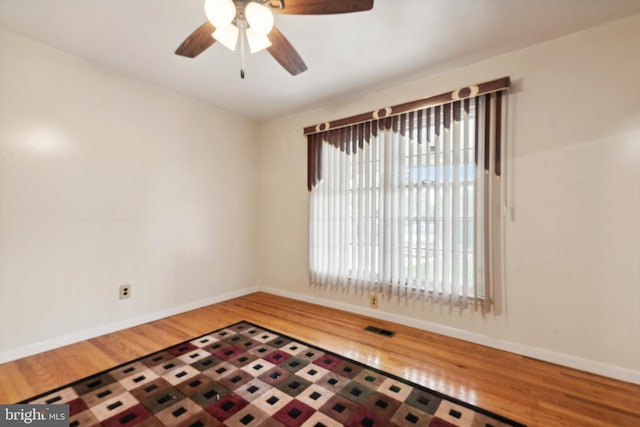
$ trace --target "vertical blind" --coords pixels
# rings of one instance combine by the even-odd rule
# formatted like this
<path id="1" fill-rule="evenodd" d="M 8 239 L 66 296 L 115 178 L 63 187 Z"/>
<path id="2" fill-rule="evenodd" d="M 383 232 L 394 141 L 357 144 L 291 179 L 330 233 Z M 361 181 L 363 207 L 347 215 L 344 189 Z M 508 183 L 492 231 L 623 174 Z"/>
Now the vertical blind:
<path id="1" fill-rule="evenodd" d="M 327 123 L 306 129 L 308 142 L 309 234 L 309 265 L 311 282 L 316 285 L 347 286 L 425 299 L 436 302 L 464 307 L 473 306 L 487 310 L 491 307 L 494 288 L 501 284 L 503 166 L 502 131 L 504 123 L 504 92 L 508 86 L 508 78 L 430 98 L 372 112 L 368 119 L 349 124 Z"/>

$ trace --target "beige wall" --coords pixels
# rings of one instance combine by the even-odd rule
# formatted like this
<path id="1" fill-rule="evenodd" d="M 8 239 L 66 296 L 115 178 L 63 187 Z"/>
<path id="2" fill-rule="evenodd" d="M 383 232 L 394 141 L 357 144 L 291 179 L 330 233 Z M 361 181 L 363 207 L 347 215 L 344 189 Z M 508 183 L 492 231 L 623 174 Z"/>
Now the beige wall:
<path id="1" fill-rule="evenodd" d="M 272 291 L 396 320 L 403 320 L 420 327 L 634 381 L 640 382 L 640 154 L 640 57 L 637 53 L 640 36 L 640 15 L 620 21 L 419 80 L 262 124 L 261 129 L 260 162 L 260 221 L 262 286 Z M 309 287 L 307 273 L 307 228 L 306 147 L 302 127 L 509 75 L 514 85 L 509 104 L 508 154 L 510 165 L 508 180 L 510 215 L 506 222 L 506 286 L 502 313 L 486 316 L 391 298 L 383 299 L 377 312 L 367 310 L 367 294 L 337 289 Z"/>
<path id="2" fill-rule="evenodd" d="M 257 285 L 257 211 L 258 128 L 257 123 L 122 75 L 95 64 L 6 32 L 0 32 L 0 360 L 58 345 L 249 291 Z M 118 301 L 118 285 L 132 284 L 132 299 Z"/>

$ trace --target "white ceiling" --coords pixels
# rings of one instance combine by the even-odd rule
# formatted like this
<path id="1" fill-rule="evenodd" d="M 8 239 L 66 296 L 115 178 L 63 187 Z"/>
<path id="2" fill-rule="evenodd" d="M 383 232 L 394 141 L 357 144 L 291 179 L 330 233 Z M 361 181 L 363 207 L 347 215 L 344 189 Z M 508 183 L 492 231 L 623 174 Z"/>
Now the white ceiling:
<path id="1" fill-rule="evenodd" d="M 382 88 L 398 81 L 478 60 L 640 12 L 640 0 L 375 0 L 372 11 L 342 15 L 310 16 L 275 15 L 275 24 L 294 46 L 310 68 L 298 76 L 291 76 L 265 51 L 249 56 L 246 80 L 239 78 L 240 55 L 216 43 L 194 60 L 173 55 L 176 47 L 196 28 L 205 21 L 203 0 L 0 0 L 0 27 L 42 42 L 133 76 L 258 120 L 262 120 L 312 107 L 326 101 L 358 93 L 368 88 Z"/>

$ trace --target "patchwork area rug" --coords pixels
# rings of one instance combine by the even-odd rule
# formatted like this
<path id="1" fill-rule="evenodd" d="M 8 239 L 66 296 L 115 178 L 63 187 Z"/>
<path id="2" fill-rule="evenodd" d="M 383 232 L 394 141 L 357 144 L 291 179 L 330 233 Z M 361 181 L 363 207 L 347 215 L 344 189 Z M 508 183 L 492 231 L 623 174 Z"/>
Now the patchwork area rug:
<path id="1" fill-rule="evenodd" d="M 167 426 L 190 427 L 220 426 L 233 427 L 329 427 L 340 426 L 365 427 L 394 426 L 524 426 L 521 424 L 341 356 L 249 322 L 242 322 L 177 345 L 22 402 L 36 404 L 68 404 L 70 409 L 70 425 L 74 427 L 95 426 Z"/>

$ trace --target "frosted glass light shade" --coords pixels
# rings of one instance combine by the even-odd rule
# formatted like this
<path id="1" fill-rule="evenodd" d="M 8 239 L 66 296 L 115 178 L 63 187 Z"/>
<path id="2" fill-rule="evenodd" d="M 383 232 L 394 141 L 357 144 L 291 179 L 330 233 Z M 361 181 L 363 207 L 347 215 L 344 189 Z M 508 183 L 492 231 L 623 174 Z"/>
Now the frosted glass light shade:
<path id="1" fill-rule="evenodd" d="M 205 13 L 208 19 L 216 28 L 223 27 L 232 22 L 236 15 L 236 7 L 232 0 L 205 0 Z"/>
<path id="2" fill-rule="evenodd" d="M 272 44 L 266 35 L 257 33 L 251 28 L 247 28 L 246 31 L 247 41 L 249 45 L 250 51 L 251 53 L 255 53 L 266 48 L 271 46 Z"/>
<path id="3" fill-rule="evenodd" d="M 266 36 L 271 30 L 273 28 L 274 20 L 272 12 L 265 6 L 255 2 L 251 2 L 246 5 L 245 14 L 247 21 L 251 29 L 256 33 Z"/>
<path id="4" fill-rule="evenodd" d="M 233 51 L 235 51 L 238 39 L 239 33 L 238 27 L 231 23 L 230 23 L 222 27 L 217 28 L 212 35 L 215 39 L 226 47 Z"/>

